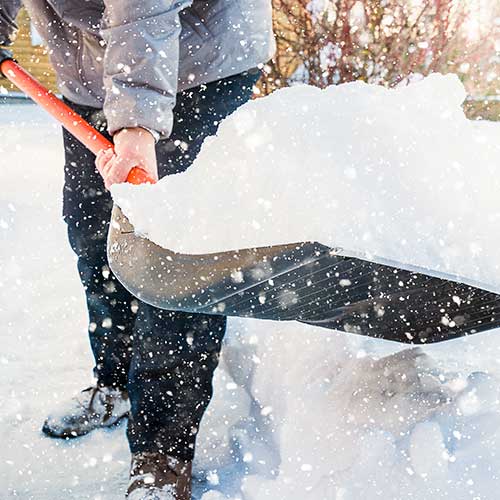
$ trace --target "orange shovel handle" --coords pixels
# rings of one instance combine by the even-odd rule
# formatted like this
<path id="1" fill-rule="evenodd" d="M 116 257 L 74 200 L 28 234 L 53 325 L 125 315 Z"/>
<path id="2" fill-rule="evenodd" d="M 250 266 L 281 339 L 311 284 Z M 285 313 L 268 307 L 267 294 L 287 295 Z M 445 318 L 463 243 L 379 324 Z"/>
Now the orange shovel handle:
<path id="1" fill-rule="evenodd" d="M 0 61 L 0 72 L 8 79 L 62 124 L 63 127 L 95 154 L 104 149 L 113 149 L 113 144 L 88 123 L 68 106 L 42 85 L 12 59 L 7 59 Z M 149 183 L 154 184 L 155 180 L 148 175 L 144 170 L 138 167 L 134 167 L 129 173 L 126 181 L 133 184 L 138 184 Z"/>

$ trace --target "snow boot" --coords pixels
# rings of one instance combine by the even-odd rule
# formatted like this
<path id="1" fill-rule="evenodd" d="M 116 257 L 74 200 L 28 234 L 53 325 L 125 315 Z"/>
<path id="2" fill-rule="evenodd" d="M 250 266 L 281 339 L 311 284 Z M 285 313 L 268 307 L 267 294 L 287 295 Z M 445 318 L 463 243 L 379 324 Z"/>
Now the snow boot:
<path id="1" fill-rule="evenodd" d="M 137 453 L 132 456 L 130 475 L 130 480 L 127 493 L 126 500 L 191 500 L 191 484 L 192 462 L 180 460 L 170 456 L 158 453 L 145 452 L 143 453 Z"/>
<path id="2" fill-rule="evenodd" d="M 99 386 L 89 387 L 73 398 L 58 411 L 47 418 L 42 428 L 42 432 L 51 437 L 60 438 L 72 438 L 84 435 L 95 429 L 112 426 L 128 415 L 130 408 L 129 398 L 126 391 L 114 388 Z"/>

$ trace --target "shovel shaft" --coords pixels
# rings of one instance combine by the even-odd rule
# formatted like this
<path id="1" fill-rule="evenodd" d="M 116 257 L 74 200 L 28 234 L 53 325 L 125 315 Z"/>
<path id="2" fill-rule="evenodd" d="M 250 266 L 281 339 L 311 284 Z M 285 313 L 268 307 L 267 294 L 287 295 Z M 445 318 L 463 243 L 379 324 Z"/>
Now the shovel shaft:
<path id="1" fill-rule="evenodd" d="M 4 59 L 0 64 L 0 70 L 2 74 L 62 124 L 62 126 L 87 147 L 91 151 L 97 155 L 102 149 L 113 149 L 113 144 L 68 106 L 42 85 L 12 59 Z M 126 181 L 133 184 L 152 183 L 156 182 L 144 170 L 138 167 L 134 167 L 129 173 Z"/>

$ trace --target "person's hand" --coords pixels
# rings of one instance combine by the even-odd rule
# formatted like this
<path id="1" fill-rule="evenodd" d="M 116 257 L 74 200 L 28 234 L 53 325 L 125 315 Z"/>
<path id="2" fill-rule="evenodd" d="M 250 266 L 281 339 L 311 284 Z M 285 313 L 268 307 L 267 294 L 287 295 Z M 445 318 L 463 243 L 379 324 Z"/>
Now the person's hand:
<path id="1" fill-rule="evenodd" d="M 155 149 L 155 141 L 153 135 L 145 129 L 141 128 L 127 128 L 121 130 L 114 134 L 113 138 L 114 146 L 114 153 L 112 149 L 101 150 L 96 157 L 96 166 L 104 180 L 105 186 L 108 190 L 112 184 L 125 182 L 130 171 L 134 167 L 139 167 L 146 171 L 154 180 L 158 180 L 158 173 Z"/>

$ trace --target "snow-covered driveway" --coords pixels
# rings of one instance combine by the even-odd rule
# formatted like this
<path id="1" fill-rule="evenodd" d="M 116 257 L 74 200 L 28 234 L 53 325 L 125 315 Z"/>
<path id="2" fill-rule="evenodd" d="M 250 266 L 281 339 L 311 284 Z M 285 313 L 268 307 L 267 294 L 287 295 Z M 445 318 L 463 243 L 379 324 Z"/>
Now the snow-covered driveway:
<path id="1" fill-rule="evenodd" d="M 500 489 L 500 410 L 499 406 L 500 338 L 497 331 L 424 349 L 430 358 L 414 350 L 384 358 L 401 347 L 294 324 L 231 320 L 222 368 L 217 375 L 215 398 L 200 435 L 198 469 L 201 480 L 195 486 L 196 497 L 211 500 L 226 498 L 250 500 L 299 498 L 303 500 L 413 499 L 496 500 Z M 61 218 L 62 150 L 59 128 L 32 105 L 0 105 L 0 499 L 47 500 L 121 499 L 126 485 L 129 459 L 124 425 L 65 443 L 43 437 L 39 429 L 49 409 L 90 382 L 92 361 L 86 335 L 84 298 Z"/>

